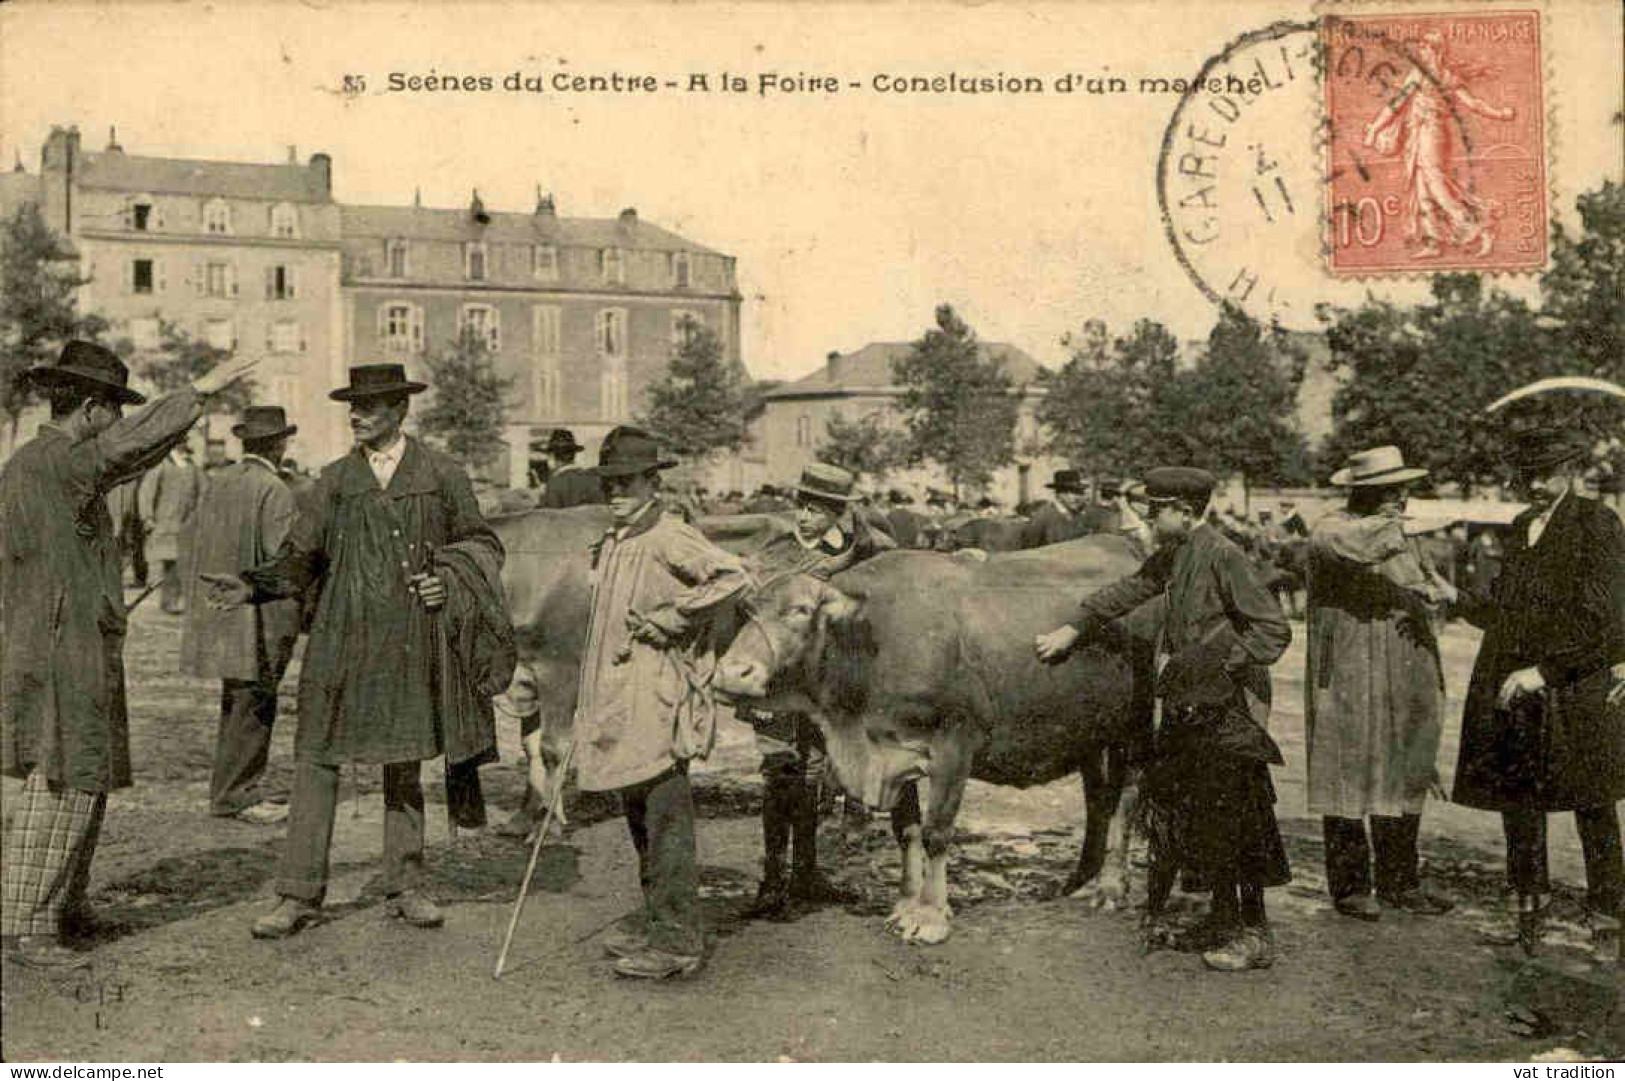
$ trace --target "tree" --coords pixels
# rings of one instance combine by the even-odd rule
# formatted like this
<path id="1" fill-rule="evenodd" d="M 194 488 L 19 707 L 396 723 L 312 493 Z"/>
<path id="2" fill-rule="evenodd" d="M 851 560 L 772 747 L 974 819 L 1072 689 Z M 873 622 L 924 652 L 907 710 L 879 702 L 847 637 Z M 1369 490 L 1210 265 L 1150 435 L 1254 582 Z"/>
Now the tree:
<path id="1" fill-rule="evenodd" d="M 114 344 L 114 350 L 131 362 L 132 369 L 161 393 L 168 393 L 181 388 L 213 369 L 233 352 L 192 337 L 176 324 L 160 320 L 160 345 L 155 353 L 134 354 L 133 345 L 125 338 Z M 252 379 L 242 379 L 216 396 L 210 404 L 214 410 L 237 412 L 254 400 L 255 387 Z"/>
<path id="2" fill-rule="evenodd" d="M 4 224 L 0 236 L 0 403 L 9 435 L 32 397 L 22 374 L 35 365 L 54 362 L 64 344 L 72 338 L 98 341 L 107 329 L 106 319 L 77 312 L 76 291 L 90 279 L 79 273 L 75 252 L 47 226 L 36 204 L 24 203 Z"/>
<path id="3" fill-rule="evenodd" d="M 1562 360 L 1565 374 L 1586 375 L 1625 383 L 1625 187 L 1608 180 L 1599 190 L 1580 195 L 1576 203 L 1583 227 L 1578 237 L 1571 236 L 1559 222 L 1553 225 L 1551 265 L 1541 280 L 1542 316 L 1552 326 L 1554 351 Z"/>
<path id="4" fill-rule="evenodd" d="M 1171 433 L 1179 423 L 1173 413 L 1178 343 L 1162 324 L 1144 318 L 1136 323 L 1128 336 L 1113 339 L 1104 323 L 1093 319 L 1078 334 L 1065 337 L 1062 344 L 1071 350 L 1071 357 L 1063 368 L 1045 381 L 1049 394 L 1038 404 L 1037 417 L 1052 438 L 1051 450 L 1090 474 L 1125 477 L 1143 469 L 1145 462 L 1165 460 Z"/>
<path id="5" fill-rule="evenodd" d="M 638 420 L 657 433 L 678 453 L 697 457 L 715 449 L 738 450 L 747 442 L 747 387 L 742 366 L 725 360 L 718 335 L 699 323 L 685 318 L 680 325 L 680 338 L 663 378 L 646 389 L 647 409 Z"/>
<path id="6" fill-rule="evenodd" d="M 485 338 L 475 331 L 465 329 L 454 342 L 425 361 L 434 394 L 428 406 L 418 413 L 418 431 L 441 446 L 445 452 L 477 469 L 490 463 L 505 448 L 502 429 L 515 379 L 499 375 Z"/>
<path id="7" fill-rule="evenodd" d="M 1179 375 L 1176 388 L 1177 405 L 1166 410 L 1179 420 L 1169 431 L 1178 450 L 1159 459 L 1170 463 L 1199 465 L 1221 475 L 1240 475 L 1244 483 L 1295 484 L 1310 479 L 1308 444 L 1294 422 L 1297 394 L 1307 357 L 1278 326 L 1266 333 L 1260 324 L 1236 306 L 1226 303 L 1194 368 Z"/>
<path id="8" fill-rule="evenodd" d="M 817 460 L 844 468 L 862 477 L 878 480 L 904 460 L 904 450 L 900 434 L 888 425 L 886 417 L 878 411 L 870 412 L 855 420 L 849 420 L 838 410 L 826 420 L 824 438 L 814 453 Z"/>
<path id="9" fill-rule="evenodd" d="M 970 329 L 946 303 L 936 309 L 936 326 L 914 343 L 908 354 L 893 361 L 893 375 L 904 391 L 895 406 L 904 418 L 906 457 L 911 462 L 935 461 L 946 471 L 957 497 L 965 486 L 978 487 L 986 484 L 994 470 L 1012 461 L 1019 400 L 1000 359 L 987 355 Z"/>

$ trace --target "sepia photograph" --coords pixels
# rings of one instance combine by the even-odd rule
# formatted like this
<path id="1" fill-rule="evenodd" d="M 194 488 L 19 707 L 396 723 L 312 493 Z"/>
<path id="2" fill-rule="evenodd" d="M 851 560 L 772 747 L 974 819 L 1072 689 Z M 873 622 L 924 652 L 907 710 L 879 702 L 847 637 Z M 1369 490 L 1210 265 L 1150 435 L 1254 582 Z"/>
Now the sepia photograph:
<path id="1" fill-rule="evenodd" d="M 451 0 L 13 0 L 0 7 L 0 1048 L 11 1077 L 186 1078 L 182 1064 L 1108 1062 L 1194 1073 L 1233 1063 L 1489 1064 L 1528 1077 L 1607 1079 L 1625 1054 L 1625 848 L 1625 11 L 1608 0 Z"/>

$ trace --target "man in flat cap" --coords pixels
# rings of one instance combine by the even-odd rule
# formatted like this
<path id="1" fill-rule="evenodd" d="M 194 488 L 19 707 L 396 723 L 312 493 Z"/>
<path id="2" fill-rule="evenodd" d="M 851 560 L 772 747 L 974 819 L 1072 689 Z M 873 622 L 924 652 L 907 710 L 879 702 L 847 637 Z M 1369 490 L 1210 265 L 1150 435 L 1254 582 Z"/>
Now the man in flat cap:
<path id="1" fill-rule="evenodd" d="M 570 430 L 559 428 L 551 431 L 545 443 L 536 442 L 531 445 L 533 451 L 540 450 L 546 454 L 550 470 L 544 494 L 539 504 L 543 508 L 564 509 L 580 505 L 602 504 L 607 502 L 600 479 L 593 473 L 574 464 L 579 453 L 584 450 Z"/>
<path id="2" fill-rule="evenodd" d="M 282 406 L 248 406 L 232 432 L 242 444 L 241 460 L 209 472 L 199 503 L 192 564 L 197 573 L 189 576 L 180 663 L 183 674 L 222 682 L 221 705 L 209 799 L 211 814 L 269 825 L 287 818 L 287 804 L 260 799 L 257 787 L 265 771 L 277 709 L 278 686 L 289 664 L 300 627 L 301 602 L 294 598 L 220 612 L 203 602 L 207 590 L 198 574 L 231 574 L 272 561 L 299 516 L 295 497 L 281 474 L 283 457 L 297 426 L 288 423 Z"/>
<path id="3" fill-rule="evenodd" d="M 1518 897 L 1518 940 L 1529 954 L 1537 949 L 1550 896 L 1546 835 L 1547 814 L 1556 811 L 1573 811 L 1586 866 L 1588 913 L 1599 955 L 1616 960 L 1625 887 L 1617 803 L 1625 794 L 1625 598 L 1625 528 L 1611 509 L 1579 492 L 1590 447 L 1577 432 L 1543 427 L 1516 436 L 1510 456 L 1518 489 L 1530 505 L 1510 526 L 1502 569 L 1486 594 L 1463 588 L 1458 611 L 1485 632 L 1467 693 L 1453 795 L 1458 804 L 1501 812 L 1507 844 L 1508 877 Z"/>
<path id="4" fill-rule="evenodd" d="M 86 888 L 109 790 L 132 784 L 123 666 L 126 621 L 120 559 L 105 495 L 178 446 L 204 410 L 204 401 L 252 371 L 255 360 L 231 357 L 191 384 L 126 418 L 122 408 L 146 401 L 128 386 L 128 368 L 110 351 L 89 342 L 70 341 L 55 365 L 32 368 L 27 377 L 49 402 L 52 419 L 0 469 L 0 769 L 26 782 L 10 817 L 0 884 L 0 930 L 14 959 L 33 965 L 79 965 L 86 959 L 61 944 L 60 937 L 86 928 Z"/>
<path id="5" fill-rule="evenodd" d="M 668 654 L 693 640 L 717 608 L 745 591 L 751 579 L 738 559 L 713 545 L 690 525 L 667 513 L 660 495 L 660 473 L 677 463 L 663 454 L 656 438 L 639 427 L 615 427 L 605 438 L 595 471 L 603 480 L 613 514 L 613 528 L 593 547 L 593 591 L 574 732 L 578 785 L 584 790 L 618 792 L 638 859 L 645 904 L 603 941 L 619 976 L 652 979 L 688 976 L 703 963 L 704 942 L 699 910 L 693 802 L 688 773 L 690 759 L 706 757 L 715 738 L 714 714 L 695 698 L 679 666 L 686 662 Z"/>
<path id="6" fill-rule="evenodd" d="M 455 825 L 476 827 L 485 824 L 476 766 L 495 757 L 495 733 L 491 697 L 508 686 L 516 654 L 500 583 L 504 549 L 480 513 L 469 478 L 455 461 L 401 432 L 411 396 L 427 388 L 407 378 L 399 363 L 351 367 L 349 384 L 329 396 L 348 405 L 356 448 L 322 470 L 309 501 L 275 558 L 237 575 L 207 573 L 211 603 L 224 608 L 296 598 L 317 581 L 322 584 L 302 667 L 288 838 L 275 886 L 280 903 L 251 927 L 255 938 L 278 938 L 294 934 L 317 917 L 325 895 L 340 765 L 347 761 L 382 765 L 384 810 L 383 890 L 389 913 L 416 927 L 439 927 L 444 915 L 423 887 L 424 807 L 420 763 L 445 754 L 449 812 Z"/>
<path id="7" fill-rule="evenodd" d="M 1434 623 L 1441 603 L 1454 597 L 1454 591 L 1434 573 L 1414 537 L 1405 535 L 1403 516 L 1410 486 L 1428 471 L 1406 465 L 1399 447 L 1385 446 L 1353 454 L 1330 482 L 1348 489 L 1347 506 L 1321 516 L 1310 537 L 1305 692 L 1309 813 L 1322 816 L 1328 889 L 1338 912 L 1364 921 L 1380 919 L 1381 905 L 1432 916 L 1450 910 L 1452 902 L 1424 888 L 1419 877 L 1418 832 L 1424 802 L 1437 785 L 1435 762 L 1442 733 L 1444 678 Z"/>
<path id="8" fill-rule="evenodd" d="M 1083 598 L 1081 618 L 1036 639 L 1039 659 L 1053 664 L 1146 601 L 1166 594 L 1162 647 L 1170 656 L 1158 675 L 1157 690 L 1164 709 L 1143 788 L 1153 859 L 1147 911 L 1149 941 L 1166 933 L 1158 924 L 1175 875 L 1184 866 L 1213 887 L 1213 902 L 1203 939 L 1205 964 L 1222 972 L 1268 967 L 1275 957 L 1264 906 L 1264 888 L 1290 882 L 1290 871 L 1274 812 L 1274 792 L 1268 766 L 1284 761 L 1266 729 L 1270 700 L 1269 667 L 1290 644 L 1291 628 L 1244 553 L 1203 520 L 1216 479 L 1201 469 L 1172 467 L 1147 472 L 1143 498 L 1151 505 L 1158 548 L 1136 573 Z"/>
<path id="9" fill-rule="evenodd" d="M 787 712 L 767 714 L 746 710 L 740 716 L 754 725 L 765 785 L 763 799 L 764 874 L 755 901 L 745 914 L 755 917 L 782 918 L 789 914 L 793 902 L 808 906 L 851 903 L 859 899 L 857 892 L 832 882 L 818 868 L 817 843 L 820 795 L 828 768 L 823 737 L 810 716 Z M 800 573 L 826 578 L 897 545 L 858 512 L 857 478 L 848 470 L 818 461 L 805 467 L 795 492 L 798 508 L 794 527 L 771 523 L 749 541 L 741 556 L 758 582 Z"/>

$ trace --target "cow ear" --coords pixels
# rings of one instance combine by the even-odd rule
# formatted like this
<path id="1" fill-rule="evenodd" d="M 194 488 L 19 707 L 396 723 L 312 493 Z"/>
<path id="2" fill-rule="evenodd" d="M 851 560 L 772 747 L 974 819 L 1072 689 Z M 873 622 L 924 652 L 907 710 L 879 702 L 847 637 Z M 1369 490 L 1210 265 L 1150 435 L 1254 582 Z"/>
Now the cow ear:
<path id="1" fill-rule="evenodd" d="M 825 619 L 830 625 L 837 626 L 847 624 L 857 616 L 862 604 L 861 598 L 851 596 L 831 586 L 826 586 L 820 609 Z"/>

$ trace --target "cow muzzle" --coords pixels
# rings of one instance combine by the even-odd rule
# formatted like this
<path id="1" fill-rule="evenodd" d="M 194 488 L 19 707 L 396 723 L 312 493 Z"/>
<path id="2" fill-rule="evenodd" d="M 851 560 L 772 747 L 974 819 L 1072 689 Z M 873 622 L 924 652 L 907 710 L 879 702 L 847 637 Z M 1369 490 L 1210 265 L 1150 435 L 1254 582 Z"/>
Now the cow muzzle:
<path id="1" fill-rule="evenodd" d="M 769 672 L 767 665 L 749 658 L 725 657 L 718 667 L 712 689 L 720 696 L 729 701 L 760 699 L 767 695 Z"/>

